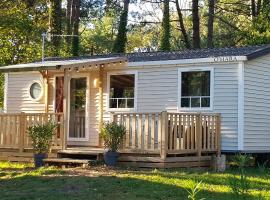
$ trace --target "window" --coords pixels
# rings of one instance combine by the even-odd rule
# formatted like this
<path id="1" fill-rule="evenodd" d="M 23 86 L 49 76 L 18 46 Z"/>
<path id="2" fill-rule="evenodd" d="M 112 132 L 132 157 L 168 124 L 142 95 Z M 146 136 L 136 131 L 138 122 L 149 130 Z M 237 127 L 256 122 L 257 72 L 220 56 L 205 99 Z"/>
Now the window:
<path id="1" fill-rule="evenodd" d="M 109 92 L 110 90 L 109 99 L 109 108 L 114 109 L 130 109 L 135 108 L 135 74 L 111 74 L 113 75 L 109 75 Z"/>
<path id="2" fill-rule="evenodd" d="M 210 108 L 211 106 L 211 70 L 207 70 L 205 71 L 181 71 L 180 73 L 181 79 L 180 85 L 181 89 L 180 106 L 182 108 Z"/>
<path id="3" fill-rule="evenodd" d="M 42 87 L 40 83 L 36 82 L 35 82 L 33 83 L 32 83 L 29 90 L 30 96 L 31 98 L 35 100 L 39 100 L 42 96 Z"/>

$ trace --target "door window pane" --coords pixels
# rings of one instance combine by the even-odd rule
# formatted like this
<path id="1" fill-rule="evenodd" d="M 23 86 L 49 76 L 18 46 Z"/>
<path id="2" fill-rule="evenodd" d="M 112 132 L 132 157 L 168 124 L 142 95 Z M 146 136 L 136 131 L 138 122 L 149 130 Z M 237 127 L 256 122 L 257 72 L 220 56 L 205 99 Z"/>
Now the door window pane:
<path id="1" fill-rule="evenodd" d="M 86 105 L 86 99 L 87 79 L 85 78 L 72 78 L 70 81 L 70 107 L 69 132 L 69 136 L 72 138 L 85 138 L 85 125 Z"/>

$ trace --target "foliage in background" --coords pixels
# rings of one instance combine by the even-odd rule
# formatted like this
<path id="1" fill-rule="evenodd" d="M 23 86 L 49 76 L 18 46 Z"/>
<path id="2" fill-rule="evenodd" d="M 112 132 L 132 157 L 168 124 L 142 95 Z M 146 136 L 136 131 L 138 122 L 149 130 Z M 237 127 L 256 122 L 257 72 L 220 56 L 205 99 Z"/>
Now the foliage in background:
<path id="1" fill-rule="evenodd" d="M 0 6 L 0 66 L 13 64 L 30 62 L 41 59 L 41 34 L 44 32 L 56 34 L 71 34 L 80 36 L 69 38 L 46 38 L 45 57 L 51 57 L 57 55 L 64 57 L 76 56 L 86 54 L 100 54 L 116 52 L 124 52 L 166 50 L 176 50 L 190 48 L 192 43 L 194 48 L 219 47 L 264 44 L 270 43 L 270 0 L 189 0 L 185 1 L 181 0 L 174 1 L 168 0 L 87 0 L 15 0 L 2 0 Z M 0 106 L 3 105 L 3 76 L 0 76 Z M 181 6 L 181 2 L 187 2 L 185 9 Z"/>
<path id="2" fill-rule="evenodd" d="M 58 125 L 51 121 L 48 122 L 43 124 L 39 124 L 31 126 L 27 129 L 29 135 L 32 140 L 33 143 L 32 144 L 33 148 L 37 154 L 42 153 L 48 153 L 51 143 L 53 135 L 54 135 L 54 131 L 57 127 Z"/>

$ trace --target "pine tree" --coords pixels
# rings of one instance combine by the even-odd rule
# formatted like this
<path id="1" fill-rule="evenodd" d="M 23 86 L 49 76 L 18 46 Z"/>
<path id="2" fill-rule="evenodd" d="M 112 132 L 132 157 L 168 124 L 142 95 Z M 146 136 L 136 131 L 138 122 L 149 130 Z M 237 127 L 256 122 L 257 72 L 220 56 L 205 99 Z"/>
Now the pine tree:
<path id="1" fill-rule="evenodd" d="M 200 27 L 199 10 L 199 0 L 192 0 L 192 17 L 193 33 L 193 48 L 196 49 L 200 48 Z"/>
<path id="2" fill-rule="evenodd" d="M 164 0 L 163 5 L 163 13 L 162 30 L 162 36 L 161 41 L 160 50 L 165 51 L 170 51 L 171 46 L 170 45 L 170 17 L 169 0 Z"/>
<path id="3" fill-rule="evenodd" d="M 120 20 L 118 29 L 118 33 L 113 46 L 112 52 L 115 53 L 125 53 L 126 49 L 127 37 L 127 28 L 128 12 L 129 8 L 130 0 L 124 0 L 124 7 L 120 17 Z"/>
<path id="4" fill-rule="evenodd" d="M 52 52 L 53 56 L 59 56 L 61 38 L 53 35 L 61 35 L 62 28 L 61 25 L 61 15 L 62 17 L 61 7 L 62 1 L 60 0 L 50 0 L 49 21 L 49 31 L 52 36 L 51 38 L 52 42 Z"/>

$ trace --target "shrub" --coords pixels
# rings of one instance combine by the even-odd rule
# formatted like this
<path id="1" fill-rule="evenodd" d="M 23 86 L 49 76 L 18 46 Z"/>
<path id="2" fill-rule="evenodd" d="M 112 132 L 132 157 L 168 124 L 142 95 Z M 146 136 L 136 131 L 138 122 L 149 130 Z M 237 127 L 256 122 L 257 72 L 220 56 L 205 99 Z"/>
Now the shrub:
<path id="1" fill-rule="evenodd" d="M 28 129 L 27 130 L 29 135 L 32 140 L 32 145 L 35 151 L 35 153 L 39 154 L 42 153 L 47 153 L 49 150 L 51 144 L 52 138 L 54 134 L 54 130 L 56 129 L 57 125 L 51 121 L 43 124 L 39 124 L 28 127 Z"/>
<path id="2" fill-rule="evenodd" d="M 119 148 L 124 137 L 126 133 L 126 128 L 122 125 L 118 125 L 117 123 L 113 122 L 109 123 L 105 123 L 102 129 L 101 130 L 101 137 L 104 141 L 104 144 L 106 148 L 108 148 L 109 151 L 116 152 Z"/>
<path id="3" fill-rule="evenodd" d="M 198 198 L 198 194 L 199 194 L 201 190 L 201 186 L 202 182 L 195 182 L 197 183 L 192 183 L 191 188 L 186 190 L 188 193 L 188 199 L 193 200 L 197 200 Z M 201 200 L 205 200 L 205 198 L 200 198 L 202 199 L 198 199 Z"/>
<path id="4" fill-rule="evenodd" d="M 245 170 L 245 167 L 249 166 L 252 160 L 252 157 L 248 155 L 244 154 L 237 154 L 239 155 L 235 155 L 233 160 L 235 162 L 239 169 L 239 174 L 240 178 L 238 179 L 234 174 L 234 177 L 230 179 L 230 185 L 232 190 L 235 195 L 239 197 L 239 199 L 243 199 L 244 200 L 248 199 L 249 192 L 250 188 L 250 183 L 249 185 L 248 177 Z"/>

